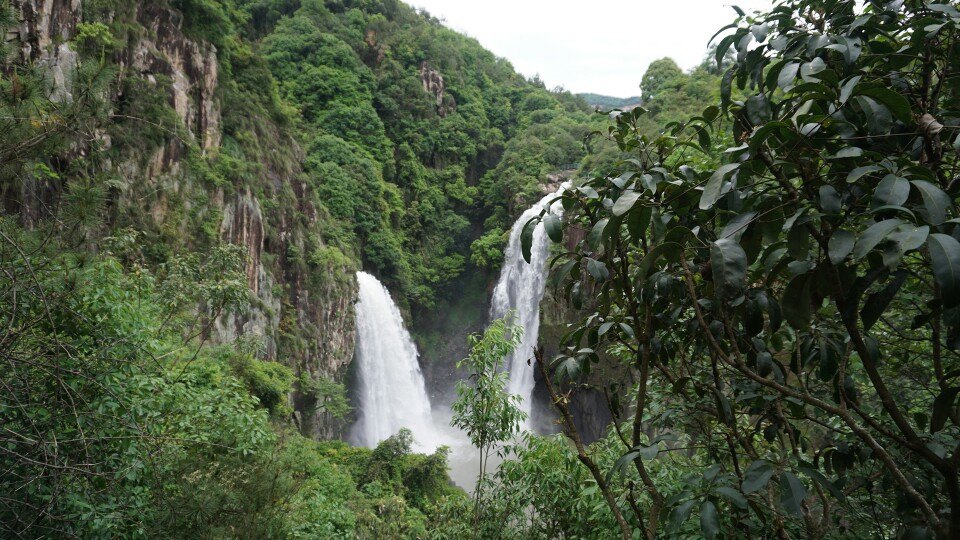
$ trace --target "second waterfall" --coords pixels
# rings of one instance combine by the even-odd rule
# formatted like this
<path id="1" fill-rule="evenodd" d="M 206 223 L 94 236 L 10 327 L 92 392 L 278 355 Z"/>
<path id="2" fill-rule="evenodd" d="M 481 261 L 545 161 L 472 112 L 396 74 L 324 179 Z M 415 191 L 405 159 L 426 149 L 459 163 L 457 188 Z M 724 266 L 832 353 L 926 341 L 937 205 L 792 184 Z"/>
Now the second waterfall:
<path id="1" fill-rule="evenodd" d="M 540 304 L 545 292 L 547 273 L 547 260 L 549 256 L 549 240 L 542 222 L 534 228 L 530 264 L 523 259 L 521 237 L 525 224 L 545 210 L 558 195 L 554 193 L 546 196 L 522 215 L 512 228 L 499 280 L 494 290 L 491 306 L 491 317 L 500 318 L 513 313 L 512 323 L 523 329 L 523 338 L 521 344 L 506 362 L 510 375 L 508 392 L 520 396 L 522 400 L 521 408 L 527 413 L 529 427 L 534 385 L 534 369 L 532 362 L 534 347 L 538 344 L 540 321 Z"/>

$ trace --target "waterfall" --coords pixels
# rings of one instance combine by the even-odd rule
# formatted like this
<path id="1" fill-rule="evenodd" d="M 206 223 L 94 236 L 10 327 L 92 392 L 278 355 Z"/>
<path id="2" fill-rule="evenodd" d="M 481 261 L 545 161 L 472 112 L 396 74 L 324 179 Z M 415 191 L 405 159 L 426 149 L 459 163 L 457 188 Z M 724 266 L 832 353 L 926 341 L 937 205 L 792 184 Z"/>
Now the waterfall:
<path id="1" fill-rule="evenodd" d="M 432 451 L 440 441 L 431 414 L 431 407 L 418 361 L 418 351 L 404 326 L 401 314 L 386 288 L 372 275 L 360 271 L 357 275 L 359 287 L 359 301 L 356 305 L 356 359 L 358 370 L 359 419 L 352 429 L 351 438 L 362 446 L 372 447 L 406 427 L 412 431 L 418 450 Z"/>
<path id="2" fill-rule="evenodd" d="M 519 395 L 522 400 L 521 409 L 527 413 L 529 426 L 534 384 L 534 368 L 532 364 L 533 353 L 538 341 L 540 321 L 540 304 L 545 290 L 549 252 L 549 241 L 543 224 L 538 224 L 534 230 L 530 264 L 523 259 L 520 237 L 525 224 L 532 218 L 539 215 L 558 194 L 554 193 L 547 196 L 525 212 L 516 222 L 512 228 L 499 280 L 493 292 L 491 311 L 492 319 L 500 318 L 513 311 L 512 323 L 523 328 L 522 342 L 506 362 L 510 375 L 508 390 L 511 394 Z M 559 213 L 560 207 L 556 204 L 554 213 Z"/>

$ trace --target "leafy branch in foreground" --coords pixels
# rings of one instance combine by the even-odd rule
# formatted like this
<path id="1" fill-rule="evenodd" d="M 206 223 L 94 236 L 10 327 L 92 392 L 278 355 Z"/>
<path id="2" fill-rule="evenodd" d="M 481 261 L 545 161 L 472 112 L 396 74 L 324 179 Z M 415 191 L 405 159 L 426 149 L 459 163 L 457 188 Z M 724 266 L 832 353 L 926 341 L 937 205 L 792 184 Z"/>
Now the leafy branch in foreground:
<path id="1" fill-rule="evenodd" d="M 629 367 L 635 378 L 628 408 L 610 404 L 623 457 L 609 473 L 633 478 L 642 490 L 618 490 L 614 503 L 648 539 L 679 530 L 697 507 L 704 537 L 773 534 L 780 538 L 861 535 L 950 538 L 960 534 L 960 354 L 960 222 L 956 200 L 960 189 L 960 91 L 954 71 L 960 60 L 960 13 L 954 5 L 921 2 L 787 1 L 766 15 L 740 16 L 716 49 L 718 60 L 733 49 L 738 57 L 723 77 L 720 103 L 685 122 L 668 125 L 661 137 L 647 138 L 638 128 L 643 109 L 621 114 L 608 134 L 629 157 L 614 175 L 594 178 L 561 193 L 567 235 L 579 242 L 576 249 L 555 259 L 552 278 L 559 291 L 578 309 L 587 290 L 595 291 L 596 307 L 564 339 L 554 378 L 584 380 L 601 354 Z M 694 453 L 700 480 L 673 494 L 650 474 L 661 459 L 680 448 Z M 717 165 L 703 166 L 713 141 L 729 129 L 736 142 Z M 745 97 L 734 102 L 734 87 Z"/>

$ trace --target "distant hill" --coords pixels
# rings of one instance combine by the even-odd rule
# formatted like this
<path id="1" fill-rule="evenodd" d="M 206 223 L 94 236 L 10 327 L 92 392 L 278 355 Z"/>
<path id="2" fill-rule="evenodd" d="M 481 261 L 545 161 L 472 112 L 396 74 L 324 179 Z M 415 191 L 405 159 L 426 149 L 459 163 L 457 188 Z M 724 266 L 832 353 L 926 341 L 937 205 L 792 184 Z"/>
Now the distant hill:
<path id="1" fill-rule="evenodd" d="M 582 98 L 592 107 L 599 107 L 603 109 L 627 109 L 635 107 L 643 103 L 641 96 L 636 96 L 625 98 L 621 98 L 590 93 L 577 94 Z"/>

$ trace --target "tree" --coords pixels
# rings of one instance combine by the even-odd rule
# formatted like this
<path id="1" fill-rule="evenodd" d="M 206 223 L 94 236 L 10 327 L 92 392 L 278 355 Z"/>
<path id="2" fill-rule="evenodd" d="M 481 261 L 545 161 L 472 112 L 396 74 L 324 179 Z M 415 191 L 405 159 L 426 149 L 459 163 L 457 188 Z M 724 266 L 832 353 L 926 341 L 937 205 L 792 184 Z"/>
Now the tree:
<path id="1" fill-rule="evenodd" d="M 457 398 L 453 405 L 453 415 L 451 425 L 463 430 L 480 453 L 480 467 L 475 495 L 475 525 L 481 514 L 486 471 L 491 455 L 495 452 L 500 452 L 500 445 L 512 439 L 526 419 L 526 415 L 519 407 L 521 398 L 506 391 L 509 374 L 503 370 L 503 360 L 511 354 L 522 341 L 522 329 L 508 324 L 505 318 L 493 322 L 482 335 L 473 335 L 469 338 L 471 349 L 469 356 L 458 363 L 458 368 L 466 368 L 470 373 L 469 382 L 463 379 L 456 384 Z"/>
<path id="2" fill-rule="evenodd" d="M 562 193 L 568 235 L 589 231 L 574 252 L 556 259 L 553 280 L 576 308 L 590 289 L 597 305 L 565 339 L 552 378 L 582 380 L 601 351 L 630 368 L 637 382 L 609 402 L 623 456 L 607 475 L 628 475 L 642 490 L 610 488 L 617 499 L 629 502 L 631 524 L 649 538 L 681 528 L 696 507 L 704 537 L 767 534 L 779 536 L 866 535 L 951 538 L 960 535 L 960 417 L 957 409 L 960 369 L 960 225 L 957 145 L 960 90 L 952 71 L 957 64 L 960 11 L 950 4 L 786 0 L 767 15 L 740 16 L 716 49 L 718 59 L 734 47 L 737 62 L 723 74 L 720 103 L 683 123 L 668 123 L 662 136 L 646 137 L 639 127 L 644 109 L 622 114 L 608 134 L 629 157 L 613 175 L 592 178 Z M 693 452 L 697 479 L 673 495 L 650 475 L 660 460 L 681 447 Z M 737 146 L 725 150 L 720 166 L 690 155 L 711 152 L 713 138 L 730 124 Z M 554 388 L 552 396 L 563 414 L 564 396 Z M 733 101 L 734 86 L 745 98 Z"/>
<path id="3" fill-rule="evenodd" d="M 684 74 L 675 61 L 669 58 L 662 58 L 651 63 L 642 78 L 640 86 L 643 100 L 646 102 L 654 99 L 662 88 L 670 81 Z"/>

